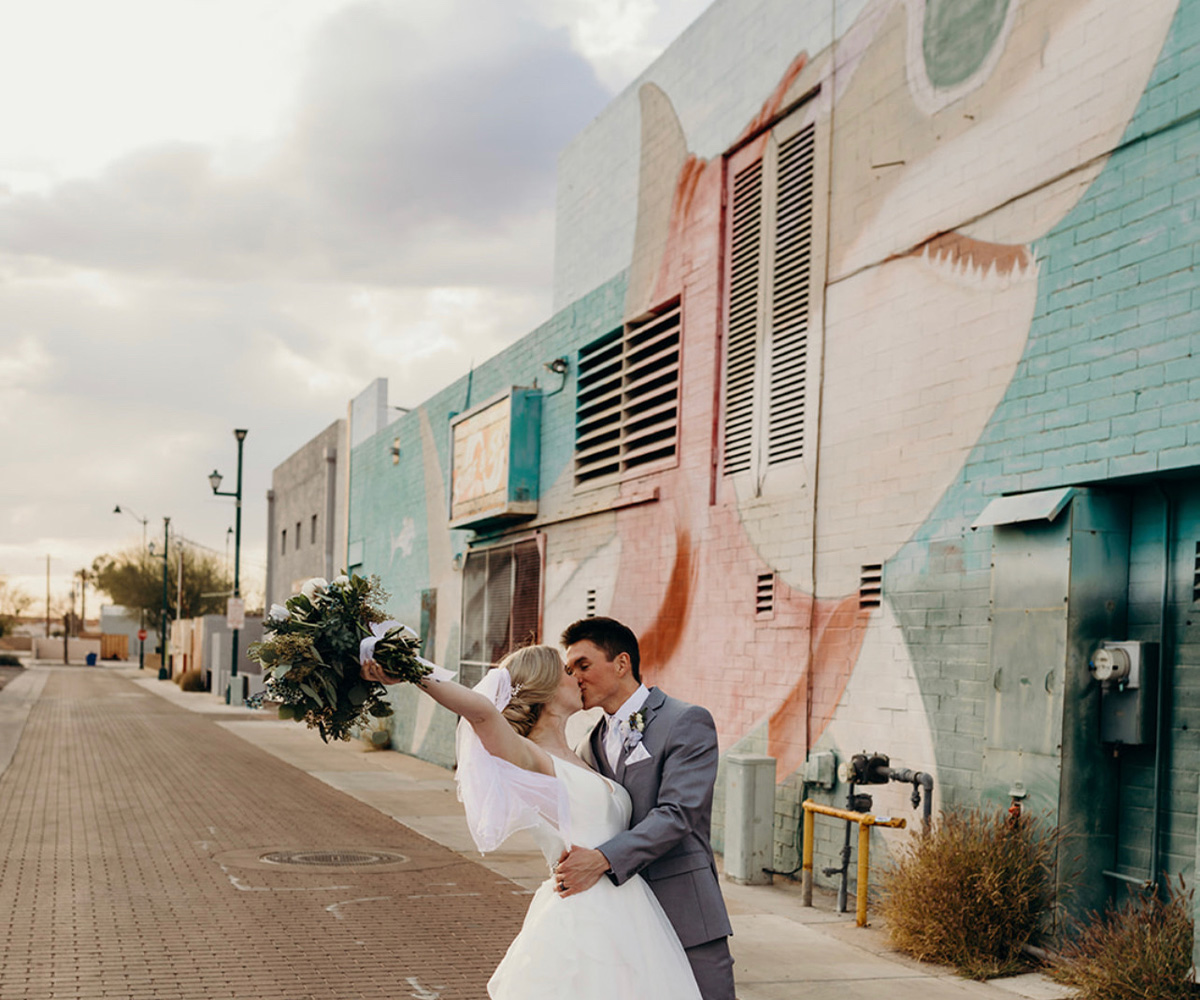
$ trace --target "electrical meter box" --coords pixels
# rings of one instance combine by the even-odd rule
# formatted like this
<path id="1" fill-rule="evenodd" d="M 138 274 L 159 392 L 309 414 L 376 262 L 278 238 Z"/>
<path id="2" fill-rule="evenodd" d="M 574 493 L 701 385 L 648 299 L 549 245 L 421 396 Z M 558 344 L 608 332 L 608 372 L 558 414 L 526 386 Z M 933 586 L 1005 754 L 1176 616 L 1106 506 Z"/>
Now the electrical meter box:
<path id="1" fill-rule="evenodd" d="M 1092 656 L 1088 667 L 1101 686 L 1101 709 L 1100 738 L 1103 743 L 1130 745 L 1151 745 L 1156 737 L 1157 682 L 1159 651 L 1158 643 L 1127 641 L 1103 640 Z"/>

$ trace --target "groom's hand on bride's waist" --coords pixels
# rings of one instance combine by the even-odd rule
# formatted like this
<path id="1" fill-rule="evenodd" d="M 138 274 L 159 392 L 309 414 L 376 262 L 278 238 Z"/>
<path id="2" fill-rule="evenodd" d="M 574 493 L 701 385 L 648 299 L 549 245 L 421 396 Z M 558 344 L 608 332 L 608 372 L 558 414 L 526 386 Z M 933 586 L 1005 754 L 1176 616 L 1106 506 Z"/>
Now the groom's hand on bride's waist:
<path id="1" fill-rule="evenodd" d="M 573 846 L 568 851 L 564 851 L 553 870 L 555 890 L 560 897 L 574 896 L 591 888 L 612 868 L 605 855 L 599 850 Z"/>

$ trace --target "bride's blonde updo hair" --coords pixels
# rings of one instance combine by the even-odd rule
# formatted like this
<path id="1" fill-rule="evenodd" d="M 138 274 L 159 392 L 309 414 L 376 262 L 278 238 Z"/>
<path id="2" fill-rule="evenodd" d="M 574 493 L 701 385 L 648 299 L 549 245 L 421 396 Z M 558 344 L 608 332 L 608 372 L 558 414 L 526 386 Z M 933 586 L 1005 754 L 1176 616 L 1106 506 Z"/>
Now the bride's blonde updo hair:
<path id="1" fill-rule="evenodd" d="M 506 656 L 497 666 L 508 670 L 512 681 L 513 693 L 512 699 L 502 713 L 516 732 L 526 737 L 540 716 L 543 705 L 553 697 L 562 679 L 563 667 L 561 656 L 556 648 L 548 645 L 533 645 L 518 649 Z"/>

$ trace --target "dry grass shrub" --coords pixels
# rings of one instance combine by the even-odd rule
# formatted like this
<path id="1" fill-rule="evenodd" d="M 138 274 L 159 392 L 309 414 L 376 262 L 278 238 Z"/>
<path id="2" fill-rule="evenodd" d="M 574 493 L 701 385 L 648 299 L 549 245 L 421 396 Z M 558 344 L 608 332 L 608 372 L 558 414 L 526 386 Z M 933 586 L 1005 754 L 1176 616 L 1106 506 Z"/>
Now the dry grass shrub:
<path id="1" fill-rule="evenodd" d="M 1080 1000 L 1179 1000 L 1195 996 L 1192 969 L 1192 943 L 1193 939 L 1192 892 L 1186 891 L 1181 879 L 1178 890 L 1169 892 L 1165 900 L 1156 890 L 1130 897 L 1121 906 L 1108 908 L 1103 915 L 1095 913 L 1056 957 L 1049 972 L 1055 980 L 1074 987 Z"/>
<path id="2" fill-rule="evenodd" d="M 928 833 L 919 833 L 902 849 L 896 863 L 881 876 L 881 912 L 894 947 L 919 959 L 947 964 L 969 978 L 984 979 L 1016 971 L 1025 965 L 1021 950 L 1035 932 L 1053 901 L 1054 837 L 1044 836 L 1030 816 L 1010 817 L 1004 812 L 992 813 L 975 810 L 947 810 Z"/>
<path id="3" fill-rule="evenodd" d="M 188 670 L 180 674 L 178 681 L 180 689 L 184 691 L 195 692 L 205 690 L 205 679 L 203 671 L 197 669 L 195 670 Z"/>

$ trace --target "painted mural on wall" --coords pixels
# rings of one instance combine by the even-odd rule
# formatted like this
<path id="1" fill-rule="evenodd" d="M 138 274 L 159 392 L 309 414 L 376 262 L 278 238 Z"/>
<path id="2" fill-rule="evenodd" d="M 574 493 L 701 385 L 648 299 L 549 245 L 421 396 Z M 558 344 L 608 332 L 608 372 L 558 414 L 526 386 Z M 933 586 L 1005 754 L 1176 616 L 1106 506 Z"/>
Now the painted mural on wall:
<path id="1" fill-rule="evenodd" d="M 1165 64 L 1200 39 L 1200 25 L 1174 0 L 1147 0 L 1135 13 L 1113 0 L 880 0 L 863 5 L 833 46 L 797 52 L 758 112 L 726 137 L 733 156 L 695 155 L 664 88 L 641 88 L 640 180 L 635 238 L 626 271 L 475 372 L 476 400 L 545 374 L 543 365 L 678 297 L 684 310 L 678 465 L 647 478 L 577 492 L 572 461 L 573 392 L 545 394 L 541 468 L 545 555 L 543 637 L 550 641 L 588 605 L 628 621 L 642 635 L 648 681 L 714 710 L 724 752 L 743 746 L 776 756 L 780 782 L 793 775 L 811 747 L 880 750 L 969 797 L 978 763 L 988 637 L 988 540 L 968 527 L 990 495 L 1139 470 L 1077 458 L 1114 428 L 1093 413 L 1094 438 L 1071 442 L 1044 412 L 1070 410 L 1070 375 L 1055 390 L 1047 356 L 1066 372 L 1122 352 L 1085 348 L 1123 287 L 1080 289 L 1078 232 L 1092 214 L 1148 196 L 1159 211 L 1116 224 L 1137 232 L 1096 267 L 1117 273 L 1133 251 L 1148 254 L 1182 225 L 1188 247 L 1197 243 L 1195 215 L 1145 192 L 1138 177 L 1165 169 L 1149 146 L 1107 154 L 1156 113 L 1147 96 L 1152 83 L 1172 102 L 1190 86 Z M 725 475 L 719 465 L 728 245 L 721 215 L 734 169 L 776 142 L 769 124 L 793 104 L 792 126 L 815 128 L 817 150 L 812 312 L 807 410 L 815 439 L 800 459 Z M 384 433 L 401 440 L 402 491 L 381 488 L 393 470 L 379 440 L 355 450 L 354 490 L 372 567 L 416 614 L 416 585 L 437 590 L 437 657 L 454 665 L 462 583 L 454 564 L 468 537 L 448 527 L 449 417 L 470 407 L 459 382 Z M 426 699 L 401 711 L 402 745 L 444 762 L 453 749 Z M 862 606 L 859 583 L 867 566 L 883 567 L 884 600 Z M 1100 300 L 1064 326 L 1063 310 Z M 1105 391 L 1146 396 L 1150 382 Z M 1195 149 L 1171 169 L 1195 173 Z M 905 790 L 894 786 L 896 808 L 907 810 Z M 769 610 L 755 603 L 770 588 Z"/>
<path id="2" fill-rule="evenodd" d="M 858 588 L 863 565 L 888 563 L 919 530 L 955 482 L 1010 385 L 1027 345 L 1038 299 L 1047 279 L 1034 249 L 1091 187 L 1133 116 L 1174 14 L 1175 0 L 1146 4 L 1131 23 L 1126 7 L 1105 0 L 949 3 L 889 0 L 869 5 L 833 50 L 798 57 L 741 136 L 751 157 L 769 141 L 760 128 L 796 99 L 821 87 L 800 113 L 831 135 L 825 327 L 819 453 L 768 480 L 713 476 L 711 414 L 719 368 L 722 163 L 690 156 L 668 96 L 650 85 L 643 89 L 642 181 L 626 308 L 628 318 L 682 293 L 686 332 L 682 453 L 678 469 L 659 475 L 660 501 L 617 514 L 612 539 L 597 556 L 596 576 L 615 572 L 610 611 L 643 633 L 652 682 L 715 709 L 725 748 L 751 737 L 779 761 L 778 778 L 787 778 L 822 739 L 849 751 L 878 746 L 915 767 L 937 768 L 937 735 L 925 720 L 928 695 L 892 608 L 860 609 Z M 757 583 L 765 573 L 776 573 L 773 615 L 763 622 L 752 613 Z M 964 570 L 962 551 L 950 543 L 936 551 L 950 574 Z M 814 532 L 810 484 L 818 467 L 821 485 Z"/>

